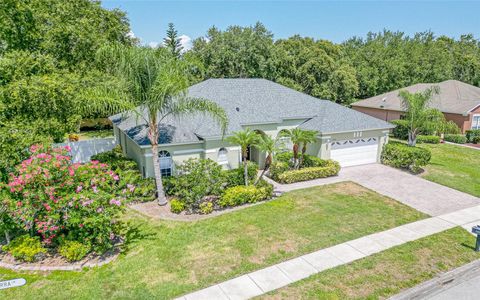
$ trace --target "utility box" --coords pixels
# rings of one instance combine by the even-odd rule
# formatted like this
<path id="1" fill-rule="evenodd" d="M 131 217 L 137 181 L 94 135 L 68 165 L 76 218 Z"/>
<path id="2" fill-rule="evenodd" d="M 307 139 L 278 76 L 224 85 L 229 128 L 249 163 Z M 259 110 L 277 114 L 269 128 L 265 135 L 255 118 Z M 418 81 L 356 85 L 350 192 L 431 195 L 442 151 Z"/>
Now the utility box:
<path id="1" fill-rule="evenodd" d="M 472 233 L 473 233 L 477 235 L 475 251 L 479 252 L 480 250 L 480 225 L 475 225 L 477 226 L 472 227 Z"/>

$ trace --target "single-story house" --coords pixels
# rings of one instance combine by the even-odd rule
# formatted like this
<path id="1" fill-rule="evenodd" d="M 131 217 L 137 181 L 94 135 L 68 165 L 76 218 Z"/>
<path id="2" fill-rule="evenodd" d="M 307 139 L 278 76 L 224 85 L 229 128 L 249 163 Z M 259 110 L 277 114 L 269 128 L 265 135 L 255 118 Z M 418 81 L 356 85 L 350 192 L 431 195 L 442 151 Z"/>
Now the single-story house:
<path id="1" fill-rule="evenodd" d="M 382 146 L 387 143 L 389 130 L 395 126 L 389 123 L 326 100 L 321 100 L 265 79 L 210 79 L 191 86 L 188 90 L 188 96 L 212 100 L 223 107 L 229 119 L 229 123 L 226 133 L 222 135 L 221 128 L 207 115 L 195 115 L 178 118 L 167 118 L 160 125 L 159 155 L 162 175 L 171 175 L 176 165 L 189 158 L 209 158 L 223 165 L 225 169 L 237 168 L 241 162 L 240 146 L 227 143 L 224 138 L 236 131 L 249 128 L 261 134 L 265 134 L 275 137 L 283 130 L 298 127 L 305 129 L 318 131 L 318 141 L 308 147 L 308 154 L 317 156 L 324 159 L 333 159 L 339 161 L 342 166 L 358 165 L 379 162 Z M 138 116 L 143 113 L 140 107 L 136 113 L 118 114 L 110 118 L 113 124 L 116 141 L 122 148 L 125 154 L 135 160 L 144 176 L 149 177 L 154 176 L 151 147 L 147 135 L 147 128 L 144 118 Z M 266 156 L 253 146 L 249 148 L 249 159 L 256 162 L 262 167 Z"/>
<path id="2" fill-rule="evenodd" d="M 430 106 L 438 109 L 443 112 L 447 120 L 455 122 L 464 134 L 466 130 L 475 129 L 480 129 L 480 88 L 455 80 L 448 80 L 438 83 L 432 83 L 428 84 L 422 83 L 403 88 L 359 101 L 352 104 L 352 108 L 357 111 L 364 113 L 382 120 L 389 121 L 402 118 L 404 111 L 399 93 L 402 89 L 412 93 L 420 92 L 437 85 L 440 92 L 433 96 Z"/>

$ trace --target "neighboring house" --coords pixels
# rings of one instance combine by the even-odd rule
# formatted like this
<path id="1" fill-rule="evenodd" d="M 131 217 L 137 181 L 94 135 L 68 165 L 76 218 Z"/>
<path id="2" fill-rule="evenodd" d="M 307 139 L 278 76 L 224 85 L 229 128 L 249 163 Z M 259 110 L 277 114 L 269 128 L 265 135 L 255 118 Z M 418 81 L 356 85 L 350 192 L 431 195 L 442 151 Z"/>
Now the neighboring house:
<path id="1" fill-rule="evenodd" d="M 402 102 L 398 94 L 401 90 L 405 90 L 411 93 L 421 92 L 434 86 L 439 86 L 439 94 L 435 95 L 432 100 L 430 106 L 438 109 L 444 113 L 446 119 L 455 122 L 461 129 L 464 134 L 466 130 L 475 129 L 480 129 L 480 88 L 455 80 L 448 80 L 443 82 L 432 84 L 417 84 L 356 102 L 352 104 L 352 108 L 382 120 L 389 121 L 401 118 L 404 112 L 402 106 Z"/>
<path id="2" fill-rule="evenodd" d="M 395 126 L 386 122 L 326 100 L 321 100 L 264 79 L 210 79 L 192 86 L 188 90 L 189 96 L 207 99 L 214 101 L 223 107 L 229 118 L 229 125 L 224 137 L 220 127 L 207 115 L 196 115 L 180 118 L 169 117 L 163 121 L 160 127 L 161 134 L 159 147 L 160 163 L 162 175 L 171 175 L 175 165 L 189 158 L 210 158 L 228 169 L 238 167 L 241 160 L 240 146 L 227 143 L 224 138 L 233 132 L 247 128 L 275 137 L 282 129 L 300 128 L 318 131 L 318 142 L 308 147 L 308 154 L 326 159 L 330 158 L 339 161 L 342 166 L 357 165 L 378 162 L 383 145 L 387 143 L 389 130 Z M 116 140 L 122 147 L 125 154 L 137 162 L 144 176 L 149 177 L 154 176 L 151 148 L 147 135 L 147 126 L 140 108 L 137 113 L 121 114 L 110 117 L 113 123 Z M 252 146 L 249 150 L 249 159 L 263 166 L 265 155 Z"/>

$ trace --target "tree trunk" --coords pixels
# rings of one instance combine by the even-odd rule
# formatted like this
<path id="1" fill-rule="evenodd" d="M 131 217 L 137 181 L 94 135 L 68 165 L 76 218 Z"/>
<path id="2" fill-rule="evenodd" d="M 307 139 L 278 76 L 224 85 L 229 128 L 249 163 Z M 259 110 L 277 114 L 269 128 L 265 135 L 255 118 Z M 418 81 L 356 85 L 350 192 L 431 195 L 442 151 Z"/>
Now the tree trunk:
<path id="1" fill-rule="evenodd" d="M 165 194 L 163 186 L 159 160 L 158 149 L 158 145 L 156 144 L 152 144 L 152 155 L 155 178 L 157 190 L 157 200 L 159 205 L 163 206 L 167 204 L 168 203 Z"/>
<path id="2" fill-rule="evenodd" d="M 260 175 L 256 180 L 254 184 L 256 186 L 261 180 L 264 175 L 268 170 L 270 166 L 272 161 L 272 157 L 271 154 L 269 154 L 266 159 L 265 164 L 265 166 Z"/>
<path id="3" fill-rule="evenodd" d="M 299 146 L 298 144 L 294 144 L 293 147 L 293 154 L 294 162 L 294 166 L 295 170 L 297 168 L 298 154 L 298 150 Z"/>
<path id="4" fill-rule="evenodd" d="M 244 169 L 244 174 L 245 186 L 248 186 L 248 166 L 247 157 L 245 156 L 243 157 Z"/>
<path id="5" fill-rule="evenodd" d="M 302 149 L 301 155 L 299 159 L 298 168 L 296 169 L 298 169 L 302 166 L 304 158 L 304 156 L 306 152 L 307 148 L 307 144 L 305 143 L 304 142 Z"/>
<path id="6" fill-rule="evenodd" d="M 5 237 L 7 245 L 10 244 L 10 236 L 8 230 L 5 230 L 4 233 L 5 233 Z"/>
<path id="7" fill-rule="evenodd" d="M 408 145 L 411 146 L 416 146 L 416 134 L 412 132 L 409 132 L 408 135 Z"/>

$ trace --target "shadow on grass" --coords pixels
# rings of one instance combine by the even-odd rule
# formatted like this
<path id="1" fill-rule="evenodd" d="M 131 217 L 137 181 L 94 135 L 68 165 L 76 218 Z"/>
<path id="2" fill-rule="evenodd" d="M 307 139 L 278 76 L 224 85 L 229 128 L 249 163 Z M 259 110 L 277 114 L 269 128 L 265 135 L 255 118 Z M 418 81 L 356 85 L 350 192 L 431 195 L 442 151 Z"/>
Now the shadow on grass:
<path id="1" fill-rule="evenodd" d="M 125 235 L 125 241 L 121 247 L 121 252 L 126 253 L 132 249 L 134 245 L 141 241 L 148 240 L 153 240 L 157 237 L 157 233 L 150 231 L 150 232 L 141 224 L 134 224 L 130 223 L 126 225 L 127 227 Z"/>
<path id="2" fill-rule="evenodd" d="M 461 247 L 462 246 L 466 248 L 468 248 L 475 251 L 475 247 L 471 245 L 465 243 L 461 243 Z"/>

